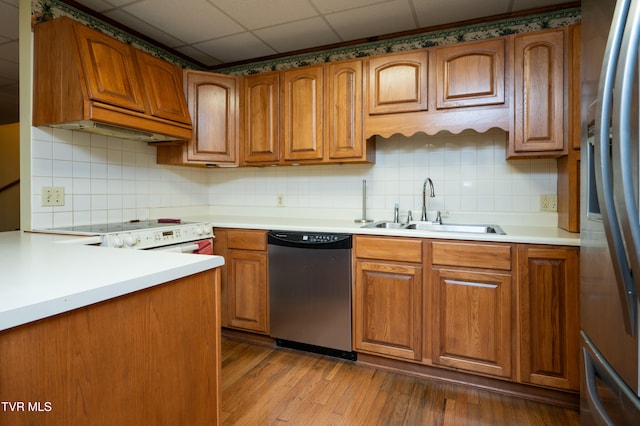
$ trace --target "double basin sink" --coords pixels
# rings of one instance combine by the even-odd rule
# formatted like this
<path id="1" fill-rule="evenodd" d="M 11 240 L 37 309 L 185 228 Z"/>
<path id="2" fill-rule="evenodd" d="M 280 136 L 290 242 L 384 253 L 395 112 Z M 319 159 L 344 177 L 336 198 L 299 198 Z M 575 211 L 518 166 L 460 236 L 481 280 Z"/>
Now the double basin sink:
<path id="1" fill-rule="evenodd" d="M 395 223 L 397 222 L 380 221 L 365 225 L 362 226 L 365 228 L 403 229 L 442 232 L 470 233 L 479 234 L 500 234 L 504 235 L 505 233 L 498 225 L 466 224 L 456 224 L 452 223 L 448 224 L 442 224 L 431 222 Z"/>

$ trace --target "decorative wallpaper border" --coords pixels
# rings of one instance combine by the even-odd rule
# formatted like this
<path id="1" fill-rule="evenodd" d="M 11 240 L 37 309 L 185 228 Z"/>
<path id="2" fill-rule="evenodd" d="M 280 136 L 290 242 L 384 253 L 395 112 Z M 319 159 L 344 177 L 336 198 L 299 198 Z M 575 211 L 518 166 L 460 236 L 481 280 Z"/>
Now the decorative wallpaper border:
<path id="1" fill-rule="evenodd" d="M 246 75 L 355 58 L 450 44 L 466 41 L 488 39 L 501 36 L 553 28 L 558 28 L 581 22 L 581 8 L 571 8 L 556 11 L 465 26 L 439 31 L 430 32 L 319 51 L 224 68 L 216 69 L 215 72 L 236 75 Z M 182 67 L 194 69 L 203 69 L 202 67 L 164 50 L 153 44 L 125 32 L 109 24 L 57 0 L 32 0 L 32 19 L 34 23 L 60 16 L 69 16 L 93 28 L 106 33 L 120 40 Z"/>

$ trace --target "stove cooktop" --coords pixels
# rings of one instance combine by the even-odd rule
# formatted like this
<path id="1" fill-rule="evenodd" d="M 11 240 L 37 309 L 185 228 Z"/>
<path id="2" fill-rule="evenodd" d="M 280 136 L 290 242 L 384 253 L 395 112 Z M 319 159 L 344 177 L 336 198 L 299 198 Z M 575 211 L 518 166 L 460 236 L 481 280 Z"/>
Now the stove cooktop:
<path id="1" fill-rule="evenodd" d="M 117 223 L 112 223 L 85 225 L 55 228 L 50 229 L 47 231 L 64 234 L 80 234 L 84 235 L 89 234 L 100 235 L 123 232 L 160 228 L 173 227 L 181 225 L 190 225 L 198 222 L 185 222 L 178 219 L 158 219 L 154 220 L 135 220 L 127 222 Z"/>

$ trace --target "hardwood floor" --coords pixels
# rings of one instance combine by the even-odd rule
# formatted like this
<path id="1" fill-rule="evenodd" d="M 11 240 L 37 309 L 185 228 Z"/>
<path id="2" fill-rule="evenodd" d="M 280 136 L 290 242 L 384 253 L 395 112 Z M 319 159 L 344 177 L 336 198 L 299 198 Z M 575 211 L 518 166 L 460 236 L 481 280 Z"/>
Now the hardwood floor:
<path id="1" fill-rule="evenodd" d="M 468 387 L 427 380 L 361 366 L 349 361 L 287 349 L 267 347 L 223 339 L 222 346 L 222 425 L 343 425 L 347 426 L 374 425 L 519 425 L 560 425 L 564 426 L 579 425 L 579 412 L 501 395 Z"/>

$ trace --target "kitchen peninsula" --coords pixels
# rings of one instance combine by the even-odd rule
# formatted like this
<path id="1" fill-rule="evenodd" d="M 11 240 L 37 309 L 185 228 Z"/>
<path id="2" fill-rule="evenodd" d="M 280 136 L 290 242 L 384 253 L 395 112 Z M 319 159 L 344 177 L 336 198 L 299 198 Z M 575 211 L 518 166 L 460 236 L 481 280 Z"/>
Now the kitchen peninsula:
<path id="1" fill-rule="evenodd" d="M 0 294 L 0 398 L 3 402 L 0 412 L 0 424 L 144 424 L 165 422 L 173 424 L 217 424 L 220 398 L 219 267 L 225 263 L 223 257 L 116 249 L 86 246 L 68 237 L 17 232 L 0 233 L 0 265 L 3 271 Z"/>

